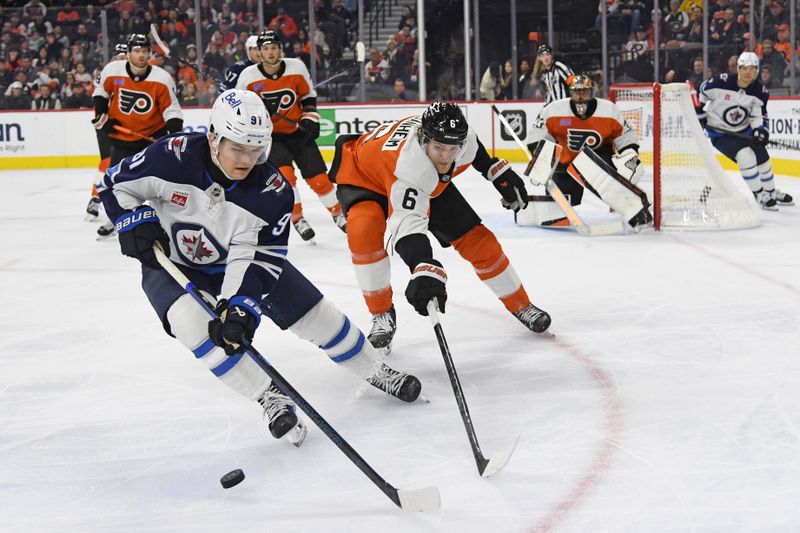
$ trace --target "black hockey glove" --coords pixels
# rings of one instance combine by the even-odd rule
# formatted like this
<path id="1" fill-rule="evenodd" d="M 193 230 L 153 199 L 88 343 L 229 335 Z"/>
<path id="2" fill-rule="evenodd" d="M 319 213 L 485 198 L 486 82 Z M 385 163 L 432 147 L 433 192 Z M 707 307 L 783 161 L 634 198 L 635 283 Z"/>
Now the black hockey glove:
<path id="1" fill-rule="evenodd" d="M 208 325 L 209 337 L 214 344 L 223 348 L 228 356 L 234 355 L 243 351 L 242 347 L 239 343 L 243 338 L 249 342 L 251 342 L 260 321 L 261 310 L 257 303 L 246 297 L 236 296 L 230 301 L 223 299 L 218 302 L 215 311 L 219 317 L 210 321 Z"/>
<path id="2" fill-rule="evenodd" d="M 117 231 L 122 254 L 139 260 L 143 265 L 155 268 L 160 268 L 153 249 L 154 243 L 159 241 L 166 255 L 169 255 L 169 237 L 160 225 L 156 211 L 148 206 L 140 206 L 132 211 L 127 211 L 116 220 L 115 226 Z"/>
<path id="3" fill-rule="evenodd" d="M 320 131 L 319 114 L 315 112 L 305 112 L 300 122 L 301 126 L 304 131 L 304 141 L 313 141 L 319 137 Z"/>
<path id="4" fill-rule="evenodd" d="M 752 131 L 752 136 L 755 142 L 756 142 L 762 146 L 767 146 L 769 139 L 769 133 L 767 129 L 762 127 L 758 127 Z"/>
<path id="5" fill-rule="evenodd" d="M 432 298 L 436 298 L 440 312 L 444 313 L 447 296 L 445 285 L 447 280 L 447 276 L 440 262 L 431 259 L 419 262 L 413 270 L 412 275 L 405 292 L 405 295 L 408 301 L 420 315 L 428 316 L 427 305 Z"/>
<path id="6" fill-rule="evenodd" d="M 488 179 L 490 179 L 495 187 L 502 196 L 501 202 L 504 208 L 512 210 L 516 212 L 526 207 L 528 203 L 528 195 L 523 181 L 510 166 L 506 160 L 499 160 L 491 166 L 488 173 Z"/>
<path id="7" fill-rule="evenodd" d="M 101 131 L 107 134 L 113 132 L 114 130 L 113 126 L 118 124 L 118 120 L 108 117 L 107 113 L 102 113 L 96 116 L 91 120 L 92 124 L 96 130 Z"/>

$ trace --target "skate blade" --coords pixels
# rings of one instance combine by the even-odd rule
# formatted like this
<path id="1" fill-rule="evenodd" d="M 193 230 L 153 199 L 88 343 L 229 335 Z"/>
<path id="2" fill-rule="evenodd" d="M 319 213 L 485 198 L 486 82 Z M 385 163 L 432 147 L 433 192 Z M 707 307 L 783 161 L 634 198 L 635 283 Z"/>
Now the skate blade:
<path id="1" fill-rule="evenodd" d="M 307 427 L 302 421 L 298 420 L 298 422 L 293 429 L 289 431 L 286 436 L 287 438 L 294 446 L 299 448 L 303 443 L 306 437 L 307 433 Z"/>
<path id="2" fill-rule="evenodd" d="M 86 213 L 84 217 L 84 221 L 89 222 L 93 222 L 97 221 L 99 217 L 99 212 L 97 215 L 93 215 L 89 213 Z"/>
<path id="3" fill-rule="evenodd" d="M 115 232 L 108 235 L 97 235 L 96 237 L 96 241 L 98 242 L 102 242 L 112 240 L 117 235 L 116 232 Z"/>

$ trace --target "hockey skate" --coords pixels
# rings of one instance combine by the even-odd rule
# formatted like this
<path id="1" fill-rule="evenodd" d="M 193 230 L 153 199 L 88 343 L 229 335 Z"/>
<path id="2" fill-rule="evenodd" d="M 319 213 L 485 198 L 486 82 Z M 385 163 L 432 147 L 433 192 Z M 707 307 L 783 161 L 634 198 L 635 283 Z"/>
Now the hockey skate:
<path id="1" fill-rule="evenodd" d="M 785 193 L 777 189 L 772 191 L 773 197 L 777 203 L 777 204 L 786 206 L 790 206 L 794 205 L 793 197 L 787 193 Z"/>
<path id="2" fill-rule="evenodd" d="M 310 225 L 305 219 L 301 217 L 301 218 L 292 223 L 295 229 L 303 240 L 306 241 L 312 240 L 315 236 L 315 233 L 313 229 Z"/>
<path id="3" fill-rule="evenodd" d="M 270 386 L 258 400 L 264 409 L 264 416 L 267 420 L 269 430 L 274 438 L 279 439 L 286 436 L 294 446 L 298 447 L 303 443 L 308 429 L 295 412 L 296 408 L 292 402 L 273 382 Z"/>
<path id="4" fill-rule="evenodd" d="M 382 363 L 380 369 L 371 377 L 367 378 L 368 382 L 375 387 L 405 402 L 413 402 L 419 397 L 421 390 L 421 383 L 415 376 L 402 372 L 397 371 Z"/>
<path id="5" fill-rule="evenodd" d="M 767 191 L 762 189 L 757 192 L 753 193 L 760 207 L 765 210 L 776 211 L 778 210 L 777 202 L 773 193 L 776 191 Z"/>
<path id="6" fill-rule="evenodd" d="M 88 221 L 92 221 L 96 219 L 99 215 L 100 205 L 101 203 L 98 197 L 92 196 L 86 208 L 86 215 L 85 219 Z"/>
<path id="7" fill-rule="evenodd" d="M 653 218 L 648 209 L 644 208 L 641 210 L 628 221 L 628 223 L 634 230 L 638 232 L 645 228 L 645 227 L 653 222 Z"/>
<path id="8" fill-rule="evenodd" d="M 377 349 L 383 350 L 386 355 L 391 352 L 391 343 L 396 330 L 396 315 L 394 305 L 387 312 L 374 315 L 373 314 L 371 328 L 367 337 L 371 345 Z"/>
<path id="9" fill-rule="evenodd" d="M 348 223 L 344 214 L 341 213 L 333 216 L 333 219 L 338 228 L 342 230 L 342 232 L 347 233 L 346 224 Z"/>
<path id="10" fill-rule="evenodd" d="M 97 239 L 98 241 L 107 239 L 116 236 L 116 231 L 114 223 L 109 221 L 97 228 Z"/>
<path id="11" fill-rule="evenodd" d="M 530 330 L 536 333 L 542 333 L 551 325 L 551 318 L 548 313 L 531 304 L 513 315 Z"/>

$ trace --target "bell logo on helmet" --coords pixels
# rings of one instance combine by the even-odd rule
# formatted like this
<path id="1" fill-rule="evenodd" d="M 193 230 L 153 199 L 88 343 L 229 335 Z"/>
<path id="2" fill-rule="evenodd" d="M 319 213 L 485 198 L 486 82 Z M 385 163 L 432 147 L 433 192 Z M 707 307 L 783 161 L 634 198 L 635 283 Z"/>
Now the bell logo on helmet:
<path id="1" fill-rule="evenodd" d="M 153 103 L 151 97 L 146 93 L 121 88 L 119 92 L 119 101 L 118 106 L 121 112 L 126 114 L 130 114 L 133 112 L 140 114 L 146 114 L 152 109 Z"/>
<path id="2" fill-rule="evenodd" d="M 232 92 L 230 93 L 225 95 L 223 99 L 233 108 L 237 108 L 240 104 L 241 106 L 242 101 L 236 97 L 236 93 Z"/>

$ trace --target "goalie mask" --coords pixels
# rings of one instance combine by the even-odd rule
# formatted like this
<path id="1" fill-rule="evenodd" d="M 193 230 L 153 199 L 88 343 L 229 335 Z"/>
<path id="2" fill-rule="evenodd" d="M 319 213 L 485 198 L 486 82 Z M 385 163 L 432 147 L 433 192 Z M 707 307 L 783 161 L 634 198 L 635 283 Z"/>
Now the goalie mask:
<path id="1" fill-rule="evenodd" d="M 572 77 L 572 79 L 569 84 L 571 103 L 576 115 L 583 119 L 587 118 L 587 113 L 590 102 L 594 99 L 593 92 L 593 85 L 591 79 L 585 75 L 577 75 Z"/>
<path id="2" fill-rule="evenodd" d="M 421 126 L 418 130 L 419 139 L 421 146 L 431 140 L 444 144 L 462 146 L 466 140 L 469 127 L 466 120 L 458 105 L 441 101 L 432 103 L 423 113 L 421 119 Z"/>
<path id="3" fill-rule="evenodd" d="M 222 166 L 219 160 L 220 143 L 224 138 L 240 146 L 236 148 L 248 150 L 257 147 L 261 148 L 255 159 L 255 164 L 261 164 L 266 162 L 271 146 L 272 122 L 261 99 L 253 92 L 244 90 L 230 89 L 219 95 L 212 108 L 210 119 L 210 132 L 213 136 L 211 156 L 213 161 L 229 179 L 233 179 Z"/>

